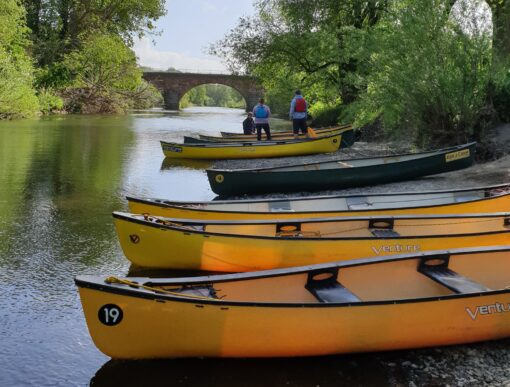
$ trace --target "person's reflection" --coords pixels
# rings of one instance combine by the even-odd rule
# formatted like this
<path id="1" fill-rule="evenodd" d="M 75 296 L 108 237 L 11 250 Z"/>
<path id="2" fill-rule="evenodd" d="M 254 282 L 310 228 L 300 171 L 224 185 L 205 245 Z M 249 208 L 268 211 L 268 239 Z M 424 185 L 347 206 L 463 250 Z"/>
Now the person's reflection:
<path id="1" fill-rule="evenodd" d="M 225 387 L 254 386 L 304 386 L 309 387 L 322 386 L 378 386 L 390 384 L 390 380 L 394 380 L 394 375 L 387 374 L 387 369 L 375 354 L 300 358 L 246 359 L 185 359 L 129 361 L 110 360 L 100 368 L 90 382 L 90 386 L 220 386 Z M 204 321 L 204 330 L 208 326 Z"/>

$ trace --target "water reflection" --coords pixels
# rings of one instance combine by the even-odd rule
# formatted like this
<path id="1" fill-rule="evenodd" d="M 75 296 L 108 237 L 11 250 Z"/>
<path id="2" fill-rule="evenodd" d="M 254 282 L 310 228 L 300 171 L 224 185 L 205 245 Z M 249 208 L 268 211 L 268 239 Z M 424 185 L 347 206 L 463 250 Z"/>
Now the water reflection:
<path id="1" fill-rule="evenodd" d="M 110 360 L 100 368 L 90 382 L 90 386 L 135 385 L 144 386 L 170 386 L 174 385 L 191 386 L 211 386 L 234 387 L 243 386 L 247 387 L 274 386 L 301 386 L 305 387 L 346 385 L 353 386 L 377 386 L 388 385 L 389 374 L 378 359 L 377 355 L 367 354 L 350 356 L 333 356 L 310 358 L 252 359 L 187 359 L 165 360 L 131 361 L 120 361 Z"/>
<path id="2" fill-rule="evenodd" d="M 159 141 L 166 139 L 182 139 L 183 135 L 200 133 L 219 134 L 220 130 L 238 131 L 245 113 L 239 110 L 213 108 L 172 112 L 143 112 L 122 116 L 70 116 L 16 121 L 0 121 L 0 274 L 0 343 L 0 386 L 31 385 L 85 385 L 106 358 L 94 346 L 88 333 L 73 278 L 78 274 L 126 275 L 129 265 L 119 246 L 110 212 L 127 208 L 125 195 L 169 198 L 179 200 L 207 200 L 213 196 L 203 169 L 197 165 L 192 168 L 182 165 L 166 169 L 160 167 L 164 158 Z"/>
<path id="3" fill-rule="evenodd" d="M 213 165 L 213 161 L 208 160 L 188 159 L 175 159 L 167 157 L 163 159 L 161 166 L 161 171 L 174 169 L 175 168 L 179 168 L 192 169 L 203 170 L 208 168 Z"/>

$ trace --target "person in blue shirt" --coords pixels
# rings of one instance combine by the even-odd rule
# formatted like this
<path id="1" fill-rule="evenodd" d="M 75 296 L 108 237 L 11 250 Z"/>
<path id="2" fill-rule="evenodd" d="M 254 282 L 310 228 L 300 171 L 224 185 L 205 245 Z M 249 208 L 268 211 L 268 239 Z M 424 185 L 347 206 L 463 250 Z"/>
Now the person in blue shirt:
<path id="1" fill-rule="evenodd" d="M 269 118 L 271 113 L 269 107 L 264 104 L 265 102 L 263 98 L 261 98 L 258 104 L 254 107 L 253 112 L 256 130 L 257 130 L 257 140 L 260 141 L 261 139 L 261 134 L 262 128 L 265 132 L 267 140 L 271 140 L 271 137 L 269 123 Z"/>
<path id="2" fill-rule="evenodd" d="M 302 134 L 307 134 L 307 114 L 308 106 L 306 101 L 301 94 L 301 90 L 296 90 L 295 95 L 291 102 L 290 106 L 289 117 L 293 122 L 293 129 L 294 137 L 298 137 L 300 130 Z"/>

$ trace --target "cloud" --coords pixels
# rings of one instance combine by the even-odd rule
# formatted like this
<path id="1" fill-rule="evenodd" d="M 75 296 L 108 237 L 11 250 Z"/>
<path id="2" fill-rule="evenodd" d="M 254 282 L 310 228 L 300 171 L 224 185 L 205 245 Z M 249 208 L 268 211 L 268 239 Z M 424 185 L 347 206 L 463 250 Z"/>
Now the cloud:
<path id="1" fill-rule="evenodd" d="M 171 67 L 181 70 L 186 70 L 192 72 L 226 72 L 226 68 L 220 60 L 211 56 L 199 57 L 195 57 L 185 54 L 179 52 L 158 50 L 147 37 L 135 40 L 134 49 L 135 53 L 138 58 L 138 62 L 141 66 L 145 66 L 157 69 L 165 70 Z"/>
<path id="2" fill-rule="evenodd" d="M 212 3 L 209 1 L 204 1 L 202 4 L 202 11 L 206 12 L 206 13 L 210 12 L 214 12 L 218 10 L 217 5 Z"/>

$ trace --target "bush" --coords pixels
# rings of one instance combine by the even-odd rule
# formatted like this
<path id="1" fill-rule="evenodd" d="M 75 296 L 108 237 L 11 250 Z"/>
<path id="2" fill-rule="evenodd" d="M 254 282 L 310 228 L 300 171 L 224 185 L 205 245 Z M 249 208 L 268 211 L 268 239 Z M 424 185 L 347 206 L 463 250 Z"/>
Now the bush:
<path id="1" fill-rule="evenodd" d="M 50 89 L 43 89 L 38 90 L 38 98 L 40 110 L 43 114 L 48 115 L 55 112 L 59 112 L 63 110 L 64 104 L 63 100 L 58 96 Z"/>
<path id="2" fill-rule="evenodd" d="M 329 105 L 322 102 L 317 102 L 309 107 L 309 112 L 312 117 L 312 126 L 316 127 L 320 127 L 336 125 L 339 121 L 339 119 L 341 112 L 341 105 Z"/>

